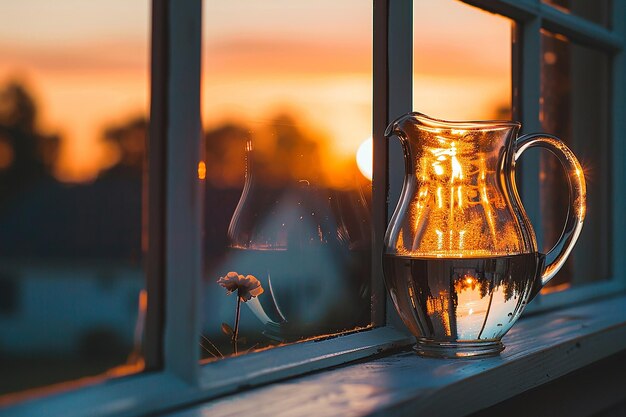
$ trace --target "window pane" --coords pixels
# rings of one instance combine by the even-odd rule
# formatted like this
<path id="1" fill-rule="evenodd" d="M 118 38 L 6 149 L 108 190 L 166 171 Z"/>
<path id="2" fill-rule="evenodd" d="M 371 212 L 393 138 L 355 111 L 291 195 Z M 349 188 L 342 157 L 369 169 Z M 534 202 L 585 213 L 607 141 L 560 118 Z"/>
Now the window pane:
<path id="1" fill-rule="evenodd" d="M 371 320 L 370 224 L 371 176 L 372 50 L 372 4 L 361 0 L 302 2 L 275 0 L 261 2 L 240 0 L 229 2 L 205 1 L 204 37 L 203 120 L 206 131 L 206 173 L 202 167 L 201 177 L 206 176 L 206 248 L 205 311 L 201 345 L 204 358 L 209 359 L 233 354 L 232 332 L 238 330 L 237 353 L 370 326 Z M 227 287 L 238 284 L 227 273 L 255 278 L 241 283 L 243 296 L 253 297 L 240 303 L 240 320 L 236 320 L 237 294 L 227 296 Z"/>
<path id="2" fill-rule="evenodd" d="M 572 254 L 560 272 L 551 282 L 552 287 L 563 288 L 572 283 L 578 283 L 607 278 L 610 274 L 610 238 L 611 234 L 610 189 L 611 179 L 608 92 L 610 58 L 608 54 L 572 43 L 563 36 L 542 30 L 541 121 L 545 132 L 558 136 L 573 150 L 583 166 L 587 183 L 587 213 L 582 233 Z M 567 212 L 568 198 L 565 176 L 559 163 L 551 154 L 542 151 L 540 163 L 541 204 L 544 238 L 540 245 L 545 252 L 550 249 L 560 236 Z"/>
<path id="3" fill-rule="evenodd" d="M 432 117 L 448 120 L 483 120 L 511 118 L 511 38 L 512 22 L 508 19 L 453 0 L 428 1 L 424 0 L 414 0 L 414 60 L 413 109 Z"/>
<path id="4" fill-rule="evenodd" d="M 543 0 L 543 2 L 555 7 L 567 13 L 582 17 L 598 24 L 608 27 L 610 26 L 610 15 L 612 7 L 612 0 L 596 0 L 592 1 L 586 0 Z"/>
<path id="5" fill-rule="evenodd" d="M 142 370 L 141 339 L 146 301 L 142 263 L 142 180 L 148 94 L 149 1 L 102 0 L 85 2 L 69 1 L 24 0 L 4 3 L 0 7 L 0 204 L 0 395 L 94 375 L 113 376 Z"/>

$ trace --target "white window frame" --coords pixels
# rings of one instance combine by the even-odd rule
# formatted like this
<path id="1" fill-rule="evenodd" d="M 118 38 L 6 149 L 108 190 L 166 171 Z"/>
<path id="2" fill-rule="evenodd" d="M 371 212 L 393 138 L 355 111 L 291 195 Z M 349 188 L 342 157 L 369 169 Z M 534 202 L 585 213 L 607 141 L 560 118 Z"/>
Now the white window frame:
<path id="1" fill-rule="evenodd" d="M 518 81 L 514 88 L 514 106 L 521 117 L 522 126 L 525 132 L 543 132 L 540 120 L 541 40 L 540 28 L 564 35 L 574 42 L 609 54 L 611 62 L 609 79 L 611 95 L 608 107 L 610 114 L 611 174 L 612 218 L 611 224 L 614 231 L 611 237 L 611 275 L 606 280 L 573 287 L 564 291 L 537 296 L 529 306 L 525 314 L 532 314 L 602 297 L 618 294 L 626 290 L 626 257 L 623 252 L 626 247 L 626 240 L 623 235 L 626 230 L 626 222 L 622 213 L 626 213 L 626 199 L 623 194 L 626 189 L 626 173 L 624 161 L 626 154 L 626 124 L 621 116 L 626 108 L 626 70 L 624 52 L 626 33 L 625 11 L 626 4 L 625 0 L 613 0 L 611 15 L 611 30 L 583 18 L 563 12 L 539 0 L 464 0 L 464 2 L 513 19 L 517 22 L 517 41 L 521 50 Z M 540 219 L 539 156 L 530 154 L 524 156 L 524 170 L 522 174 L 522 198 L 526 212 L 534 219 Z M 541 227 L 536 227 L 537 237 L 541 242 Z"/>
<path id="2" fill-rule="evenodd" d="M 149 187 L 150 191 L 148 275 L 149 300 L 146 339 L 147 370 L 139 374 L 99 382 L 67 392 L 59 392 L 13 405 L 7 410 L 11 416 L 94 416 L 143 415 L 153 412 L 165 412 L 192 403 L 239 391 L 245 388 L 355 360 L 414 342 L 382 297 L 375 297 L 379 302 L 373 305 L 373 329 L 317 341 L 304 342 L 224 360 L 200 366 L 198 343 L 201 321 L 200 311 L 202 270 L 203 184 L 197 178 L 197 165 L 203 158 L 200 107 L 202 0 L 152 0 L 152 72 Z M 387 174 L 387 167 L 400 166 L 388 149 L 383 133 L 389 119 L 412 110 L 413 47 L 413 6 L 411 0 L 373 0 L 374 32 L 373 134 L 374 138 L 373 221 L 374 254 L 381 253 L 387 214 L 386 202 L 389 183 L 397 182 L 398 172 Z M 626 0 L 613 0 L 613 30 L 607 29 L 543 4 L 538 0 L 465 0 L 469 4 L 516 20 L 522 46 L 520 81 L 523 91 L 517 91 L 523 126 L 528 131 L 539 131 L 540 31 L 542 27 L 565 35 L 574 41 L 610 52 L 612 56 L 612 85 L 611 109 L 613 115 L 626 114 L 626 64 L 624 54 L 626 15 Z M 609 281 L 542 297 L 533 308 L 535 312 L 594 297 L 605 296 L 626 290 L 626 256 L 619 251 L 626 246 L 624 233 L 614 233 L 612 239 L 614 277 Z M 626 213 L 626 192 L 626 176 L 626 119 L 612 116 L 613 228 L 626 232 L 625 219 L 617 213 Z M 523 198 L 529 213 L 538 213 L 538 184 L 531 168 L 523 176 Z M 373 293 L 384 294 L 380 256 L 373 257 Z"/>

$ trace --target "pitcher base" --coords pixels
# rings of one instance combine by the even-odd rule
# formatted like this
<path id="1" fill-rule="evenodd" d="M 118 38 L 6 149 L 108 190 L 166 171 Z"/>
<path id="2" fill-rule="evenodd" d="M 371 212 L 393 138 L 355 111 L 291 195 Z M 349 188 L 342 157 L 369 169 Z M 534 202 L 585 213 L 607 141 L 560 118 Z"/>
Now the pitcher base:
<path id="1" fill-rule="evenodd" d="M 498 355 L 506 347 L 499 341 L 444 342 L 439 342 L 423 339 L 418 339 L 417 344 L 413 347 L 418 355 L 426 357 L 441 358 L 479 358 Z"/>

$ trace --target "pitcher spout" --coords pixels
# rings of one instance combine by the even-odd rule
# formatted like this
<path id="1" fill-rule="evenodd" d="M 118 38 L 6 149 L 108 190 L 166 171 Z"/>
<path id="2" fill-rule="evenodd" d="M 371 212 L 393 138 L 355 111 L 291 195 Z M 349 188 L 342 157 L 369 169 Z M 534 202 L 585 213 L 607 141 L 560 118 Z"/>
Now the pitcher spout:
<path id="1" fill-rule="evenodd" d="M 394 135 L 400 137 L 404 137 L 406 132 L 403 130 L 402 126 L 405 121 L 412 118 L 415 115 L 420 113 L 408 113 L 396 119 L 389 124 L 386 129 L 384 135 L 388 138 Z"/>

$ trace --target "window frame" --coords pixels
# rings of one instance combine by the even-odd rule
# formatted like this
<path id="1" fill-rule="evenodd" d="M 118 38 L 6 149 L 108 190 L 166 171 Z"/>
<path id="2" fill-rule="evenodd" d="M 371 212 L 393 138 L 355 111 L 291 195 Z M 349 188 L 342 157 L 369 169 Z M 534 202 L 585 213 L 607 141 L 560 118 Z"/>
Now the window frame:
<path id="1" fill-rule="evenodd" d="M 415 342 L 382 296 L 373 306 L 373 329 L 322 340 L 299 343 L 199 366 L 198 338 L 201 322 L 202 237 L 204 188 L 196 173 L 198 163 L 203 160 L 200 107 L 202 0 L 152 0 L 151 120 L 149 146 L 149 248 L 147 269 L 149 297 L 146 337 L 146 372 L 126 377 L 96 381 L 73 390 L 27 400 L 8 408 L 10 415 L 25 416 L 44 414 L 51 416 L 94 415 L 101 416 L 136 415 L 173 410 L 184 405 L 239 391 L 246 388 L 363 358 Z M 608 29 L 555 9 L 536 0 L 462 0 L 467 4 L 514 19 L 517 25 L 516 40 L 519 46 L 519 72 L 514 71 L 513 82 L 523 87 L 514 90 L 514 106 L 526 131 L 539 131 L 540 27 L 561 33 L 580 43 L 608 51 L 612 54 L 611 109 L 613 115 L 626 113 L 626 64 L 624 54 L 626 31 L 626 0 L 614 0 L 612 29 Z M 413 0 L 373 0 L 373 126 L 374 148 L 373 209 L 373 251 L 380 253 L 388 216 L 387 193 L 390 185 L 398 184 L 398 172 L 387 173 L 387 167 L 404 166 L 388 149 L 383 133 L 388 122 L 397 115 L 412 111 L 413 41 Z M 618 250 L 626 246 L 626 239 L 615 232 L 612 237 L 614 275 L 612 280 L 541 297 L 528 308 L 532 313 L 626 290 L 626 258 Z M 625 220 L 614 213 L 626 213 L 626 195 L 615 191 L 626 190 L 626 120 L 612 116 L 613 228 L 626 231 Z M 528 213 L 538 213 L 538 182 L 532 170 L 539 167 L 528 155 L 524 162 L 532 167 L 522 174 L 522 195 Z M 383 294 L 381 258 L 373 255 L 373 293 Z"/>
<path id="2" fill-rule="evenodd" d="M 543 131 L 540 121 L 541 39 L 541 28 L 567 36 L 572 42 L 608 53 L 611 61 L 609 82 L 611 95 L 608 107 L 611 113 L 609 131 L 612 156 L 611 164 L 612 200 L 611 222 L 613 230 L 626 230 L 625 221 L 617 214 L 626 212 L 626 200 L 620 190 L 626 190 L 626 176 L 624 158 L 626 151 L 624 144 L 626 123 L 615 115 L 623 114 L 626 107 L 626 72 L 624 52 L 626 29 L 624 21 L 626 2 L 622 0 L 613 0 L 611 29 L 559 10 L 539 0 L 462 0 L 466 3 L 514 19 L 516 23 L 515 39 L 516 47 L 513 58 L 513 101 L 514 117 L 521 121 L 524 133 Z M 626 239 L 619 233 L 613 233 L 611 237 L 612 256 L 611 275 L 607 280 L 578 286 L 562 291 L 537 296 L 528 307 L 525 314 L 533 314 L 593 299 L 610 296 L 626 290 L 626 259 L 619 249 L 626 247 Z M 533 218 L 540 219 L 539 155 L 524 155 L 524 169 L 521 173 L 521 195 L 526 212 Z M 542 237 L 541 225 L 535 225 L 538 242 Z"/>

